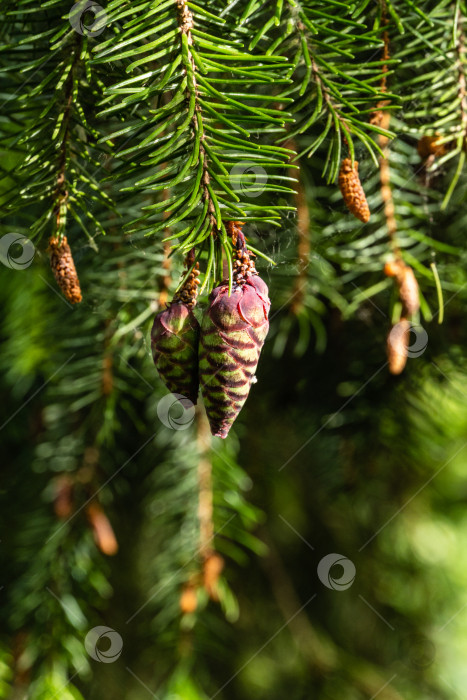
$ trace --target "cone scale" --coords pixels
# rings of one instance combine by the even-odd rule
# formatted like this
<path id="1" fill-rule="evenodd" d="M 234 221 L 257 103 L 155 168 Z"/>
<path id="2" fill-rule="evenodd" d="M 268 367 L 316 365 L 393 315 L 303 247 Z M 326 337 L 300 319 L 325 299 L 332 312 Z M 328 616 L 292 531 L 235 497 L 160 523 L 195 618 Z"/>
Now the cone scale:
<path id="1" fill-rule="evenodd" d="M 180 301 L 174 301 L 163 311 L 157 315 L 154 321 L 151 333 L 151 345 L 154 362 L 161 378 L 171 393 L 181 394 L 196 405 L 198 392 L 198 347 L 200 326 L 189 305 Z"/>

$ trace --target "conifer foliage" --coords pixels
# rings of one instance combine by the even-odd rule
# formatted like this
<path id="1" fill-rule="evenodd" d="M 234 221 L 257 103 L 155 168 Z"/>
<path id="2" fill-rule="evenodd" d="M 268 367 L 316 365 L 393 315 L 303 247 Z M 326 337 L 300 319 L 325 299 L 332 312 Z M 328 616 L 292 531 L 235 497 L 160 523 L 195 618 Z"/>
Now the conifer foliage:
<path id="1" fill-rule="evenodd" d="M 1 259 L 7 278 L 4 289 L 5 383 L 23 399 L 44 384 L 30 424 L 35 426 L 31 485 L 21 505 L 37 513 L 37 527 L 15 536 L 22 553 L 17 571 L 11 571 L 11 605 L 0 626 L 0 698 L 30 685 L 32 699 L 78 698 L 92 671 L 82 642 L 88 629 L 100 623 L 111 596 L 106 555 L 120 555 L 128 533 L 110 523 L 135 497 L 141 511 L 159 523 L 160 535 L 141 527 L 141 541 L 157 543 L 155 559 L 141 577 L 148 625 L 138 628 L 144 636 L 164 631 L 161 670 L 156 672 L 158 692 L 203 700 L 205 693 L 189 673 L 211 640 L 186 645 L 190 664 L 173 654 L 213 613 L 207 602 L 219 603 L 229 621 L 239 613 L 224 561 L 244 562 L 265 548 L 252 532 L 262 514 L 243 499 L 251 481 L 240 466 L 234 424 L 248 396 L 255 403 L 255 375 L 265 339 L 276 359 L 289 351 L 310 358 L 325 349 L 328 312 L 345 321 L 380 308 L 372 328 L 391 374 L 401 374 L 408 360 L 412 335 L 442 317 L 446 294 L 458 294 L 464 250 L 467 119 L 467 4 L 462 0 L 324 0 L 244 0 L 193 2 L 189 0 L 1 0 L 0 5 L 0 150 Z M 34 246 L 34 260 L 20 273 L 5 247 L 11 233 Z M 158 433 L 167 390 L 189 401 L 181 404 L 187 423 L 182 429 L 166 415 Z M 193 406 L 201 394 L 208 418 Z M 211 443 L 208 425 L 213 435 L 230 439 Z"/>

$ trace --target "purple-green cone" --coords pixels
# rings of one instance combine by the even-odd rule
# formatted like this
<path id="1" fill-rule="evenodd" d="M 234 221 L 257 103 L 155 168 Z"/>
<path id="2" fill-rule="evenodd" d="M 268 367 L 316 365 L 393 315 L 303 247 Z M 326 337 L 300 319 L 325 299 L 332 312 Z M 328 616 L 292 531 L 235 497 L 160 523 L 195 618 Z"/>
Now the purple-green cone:
<path id="1" fill-rule="evenodd" d="M 263 344 L 269 329 L 268 316 L 270 305 L 267 286 L 258 275 L 252 275 L 242 284 L 233 286 L 231 296 L 228 295 L 229 287 L 226 282 L 214 289 L 210 296 L 209 306 L 204 316 L 201 331 L 199 368 L 201 388 L 212 434 L 225 438 L 248 396 Z"/>
<path id="2" fill-rule="evenodd" d="M 197 401 L 199 383 L 198 378 L 198 348 L 200 328 L 199 323 L 188 305 L 182 302 L 173 302 L 163 311 L 156 316 L 151 333 L 151 343 L 154 362 L 161 378 L 171 393 L 179 394 L 189 399 L 195 405 Z"/>

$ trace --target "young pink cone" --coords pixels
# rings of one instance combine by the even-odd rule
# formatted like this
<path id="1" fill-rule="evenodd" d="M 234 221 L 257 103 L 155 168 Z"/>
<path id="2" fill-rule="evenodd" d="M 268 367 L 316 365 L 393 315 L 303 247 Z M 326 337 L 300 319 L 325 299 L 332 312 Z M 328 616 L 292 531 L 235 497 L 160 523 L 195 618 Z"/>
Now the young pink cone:
<path id="1" fill-rule="evenodd" d="M 257 274 L 252 274 L 241 284 L 234 284 L 229 298 L 229 282 L 224 282 L 211 292 L 209 307 L 204 315 L 201 331 L 199 368 L 201 388 L 212 434 L 225 438 L 248 396 L 263 344 L 269 329 L 268 315 L 270 306 L 267 286 Z"/>
<path id="2" fill-rule="evenodd" d="M 195 405 L 197 401 L 199 383 L 198 378 L 198 349 L 200 326 L 190 307 L 181 301 L 174 301 L 163 311 L 156 316 L 151 333 L 151 343 L 154 362 L 161 378 L 171 393 L 177 393 L 189 399 Z"/>

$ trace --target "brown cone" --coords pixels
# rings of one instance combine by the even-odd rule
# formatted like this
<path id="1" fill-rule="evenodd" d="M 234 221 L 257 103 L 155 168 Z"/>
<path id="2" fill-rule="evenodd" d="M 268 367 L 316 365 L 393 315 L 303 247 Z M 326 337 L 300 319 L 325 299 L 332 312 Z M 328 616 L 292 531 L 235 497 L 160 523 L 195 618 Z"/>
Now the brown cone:
<path id="1" fill-rule="evenodd" d="M 53 273 L 58 285 L 66 299 L 73 304 L 81 302 L 82 298 L 81 289 L 70 247 L 65 235 L 60 242 L 59 238 L 51 237 L 49 241 L 50 251 L 50 262 Z"/>
<path id="2" fill-rule="evenodd" d="M 338 178 L 339 187 L 341 191 L 344 201 L 347 207 L 352 214 L 361 221 L 365 223 L 370 219 L 370 210 L 366 198 L 358 173 L 358 162 L 355 160 L 353 166 L 350 158 L 346 158 L 342 162 Z"/>

